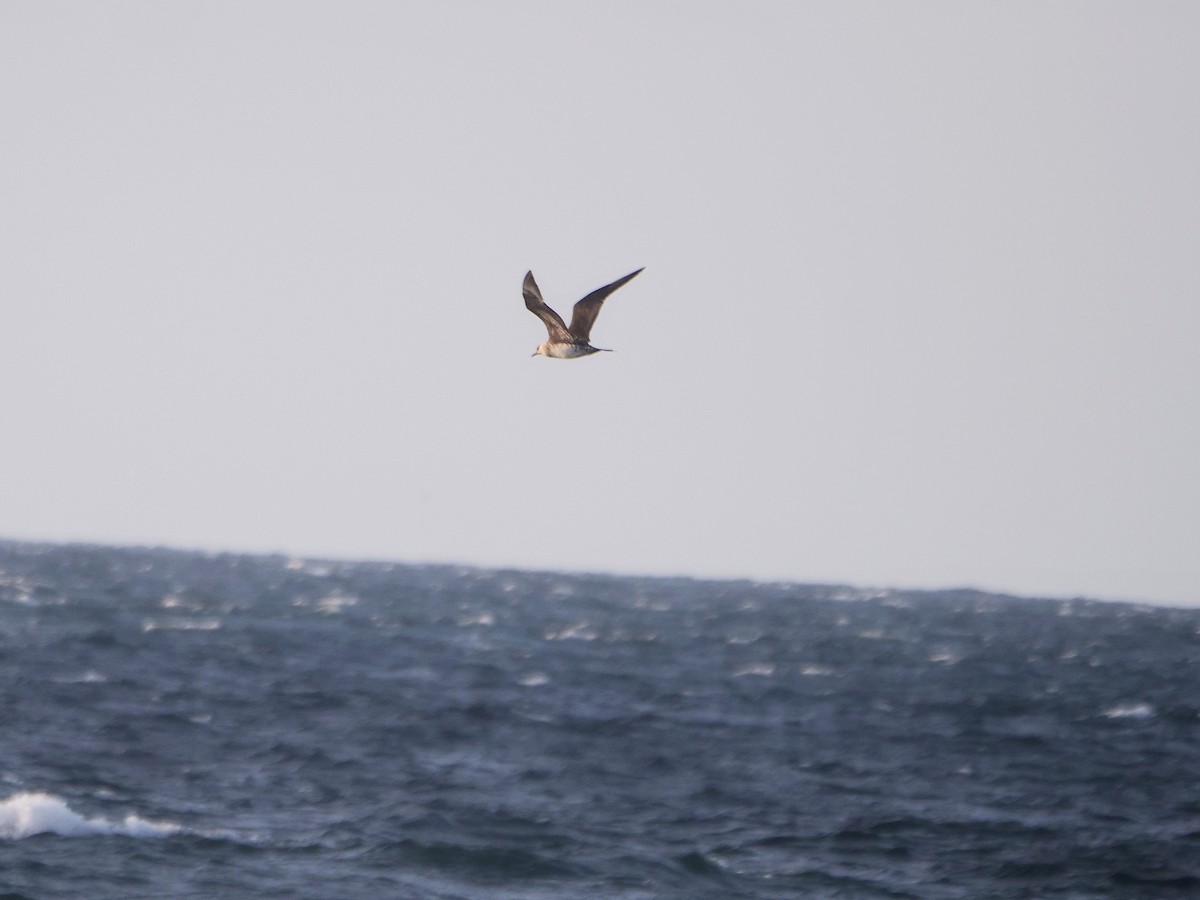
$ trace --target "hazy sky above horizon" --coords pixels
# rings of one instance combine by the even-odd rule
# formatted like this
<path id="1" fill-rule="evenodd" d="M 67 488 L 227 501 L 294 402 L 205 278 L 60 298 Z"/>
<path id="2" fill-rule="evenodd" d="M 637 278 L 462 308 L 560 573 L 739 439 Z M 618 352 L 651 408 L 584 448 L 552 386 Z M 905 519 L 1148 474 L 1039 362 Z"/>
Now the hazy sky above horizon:
<path id="1" fill-rule="evenodd" d="M 0 536 L 547 568 L 929 587 L 966 585 L 1025 593 L 1200 603 L 1200 115 L 1200 5 L 1188 2 L 909 3 L 17 2 L 0 2 L 0 328 L 0 447 Z M 617 352 L 574 362 L 529 358 L 546 331 L 522 306 L 520 280 L 531 267 L 549 303 L 565 315 L 581 295 L 642 265 L 647 270 L 607 301 L 592 340 Z"/>

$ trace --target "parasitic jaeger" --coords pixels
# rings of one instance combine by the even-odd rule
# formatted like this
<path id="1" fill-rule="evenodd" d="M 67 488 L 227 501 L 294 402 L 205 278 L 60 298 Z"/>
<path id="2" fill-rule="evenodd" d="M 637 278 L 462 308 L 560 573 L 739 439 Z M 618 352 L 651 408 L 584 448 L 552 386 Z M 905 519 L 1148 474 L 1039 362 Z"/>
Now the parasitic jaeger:
<path id="1" fill-rule="evenodd" d="M 526 307 L 546 325 L 549 337 L 538 346 L 532 355 L 539 355 L 560 359 L 569 359 L 581 357 L 604 351 L 589 344 L 590 330 L 605 300 L 609 295 L 639 274 L 644 269 L 639 269 L 587 295 L 574 305 L 570 327 L 566 326 L 562 318 L 545 303 L 531 271 L 524 277 L 523 292 Z"/>

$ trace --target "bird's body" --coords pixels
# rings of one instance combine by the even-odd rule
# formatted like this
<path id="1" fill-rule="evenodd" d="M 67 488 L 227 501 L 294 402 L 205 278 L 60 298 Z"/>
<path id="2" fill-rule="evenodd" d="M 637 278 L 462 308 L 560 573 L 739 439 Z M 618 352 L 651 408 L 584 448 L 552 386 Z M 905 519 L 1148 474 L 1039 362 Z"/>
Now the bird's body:
<path id="1" fill-rule="evenodd" d="M 545 303 L 531 271 L 527 273 L 522 287 L 526 307 L 543 321 L 548 330 L 548 339 L 539 344 L 533 355 L 561 359 L 573 359 L 604 351 L 590 345 L 590 331 L 604 301 L 611 293 L 629 281 L 643 270 L 640 269 L 589 294 L 575 304 L 570 327 L 566 326 L 561 317 Z"/>
<path id="2" fill-rule="evenodd" d="M 541 343 L 533 355 L 540 355 L 560 359 L 571 359 L 586 356 L 598 352 L 609 352 L 600 348 L 596 348 L 584 343 L 574 342 L 570 343 L 562 342 L 553 342 L 548 340 Z"/>

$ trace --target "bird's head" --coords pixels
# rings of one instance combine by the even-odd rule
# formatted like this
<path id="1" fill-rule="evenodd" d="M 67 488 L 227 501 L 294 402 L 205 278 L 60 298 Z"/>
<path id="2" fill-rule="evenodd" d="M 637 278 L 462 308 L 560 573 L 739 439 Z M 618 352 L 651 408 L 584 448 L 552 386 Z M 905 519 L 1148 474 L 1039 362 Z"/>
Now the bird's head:
<path id="1" fill-rule="evenodd" d="M 549 356 L 547 350 L 549 345 L 549 341 L 544 341 L 538 345 L 532 355 L 530 356 L 535 357 L 539 355 Z"/>

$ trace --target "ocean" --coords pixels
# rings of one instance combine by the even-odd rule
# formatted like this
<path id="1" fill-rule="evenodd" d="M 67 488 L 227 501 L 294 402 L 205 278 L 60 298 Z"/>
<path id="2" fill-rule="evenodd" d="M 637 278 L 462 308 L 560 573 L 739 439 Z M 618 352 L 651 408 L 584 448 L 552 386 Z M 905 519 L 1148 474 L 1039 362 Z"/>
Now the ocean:
<path id="1" fill-rule="evenodd" d="M 867 591 L 850 587 L 569 574 L 2 542 L 0 546 L 0 897 L 4 900 L 174 898 L 629 898 L 1147 898 L 1200 896 L 1200 611 L 1087 601 L 1017 598 L 970 591 Z"/>

